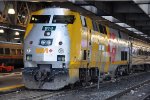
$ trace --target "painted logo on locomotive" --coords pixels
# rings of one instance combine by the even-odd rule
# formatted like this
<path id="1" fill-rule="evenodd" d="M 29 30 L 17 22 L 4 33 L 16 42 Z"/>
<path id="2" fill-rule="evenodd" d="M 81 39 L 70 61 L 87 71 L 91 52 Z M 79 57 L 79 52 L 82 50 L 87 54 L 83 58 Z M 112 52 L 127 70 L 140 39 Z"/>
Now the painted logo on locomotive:
<path id="1" fill-rule="evenodd" d="M 110 53 L 111 58 L 111 62 L 115 62 L 116 54 L 117 47 L 113 44 L 113 46 L 110 42 L 108 45 L 108 50 Z M 113 41 L 114 40 L 116 39 L 116 35 L 114 33 L 110 33 L 110 37 Z M 110 46 L 111 46 L 111 47 L 110 48 Z"/>
<path id="2" fill-rule="evenodd" d="M 38 54 L 50 53 L 54 50 L 47 48 L 36 48 L 35 52 Z"/>

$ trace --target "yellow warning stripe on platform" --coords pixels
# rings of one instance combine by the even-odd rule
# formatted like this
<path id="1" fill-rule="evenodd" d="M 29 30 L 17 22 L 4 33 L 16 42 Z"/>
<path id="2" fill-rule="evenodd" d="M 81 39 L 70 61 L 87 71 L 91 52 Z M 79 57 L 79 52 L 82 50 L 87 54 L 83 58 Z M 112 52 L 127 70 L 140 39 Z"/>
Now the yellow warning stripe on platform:
<path id="1" fill-rule="evenodd" d="M 8 86 L 6 87 L 0 88 L 0 92 L 5 91 L 11 90 L 14 89 L 20 88 L 24 86 L 25 85 L 21 84 L 19 85 Z"/>

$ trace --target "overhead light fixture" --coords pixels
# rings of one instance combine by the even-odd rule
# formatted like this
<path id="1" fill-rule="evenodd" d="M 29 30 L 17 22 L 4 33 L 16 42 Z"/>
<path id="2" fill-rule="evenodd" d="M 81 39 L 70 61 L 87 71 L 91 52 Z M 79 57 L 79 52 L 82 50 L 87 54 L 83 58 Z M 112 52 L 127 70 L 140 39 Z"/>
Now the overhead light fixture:
<path id="1" fill-rule="evenodd" d="M 4 33 L 4 30 L 2 29 L 0 29 L 0 33 Z"/>
<path id="2" fill-rule="evenodd" d="M 137 32 L 133 32 L 140 35 L 145 34 L 139 31 Z"/>
<path id="3" fill-rule="evenodd" d="M 20 33 L 19 32 L 15 32 L 15 35 L 19 35 Z"/>
<path id="4" fill-rule="evenodd" d="M 109 21 L 114 22 L 120 22 L 120 21 L 112 16 L 100 16 L 103 18 Z"/>
<path id="5" fill-rule="evenodd" d="M 21 38 L 14 38 L 15 40 L 19 40 Z"/>
<path id="6" fill-rule="evenodd" d="M 130 26 L 125 23 L 115 23 L 118 25 L 122 27 L 123 27 L 127 28 L 132 27 Z"/>
<path id="7" fill-rule="evenodd" d="M 15 11 L 12 4 L 9 5 L 8 14 L 15 14 Z"/>
<path id="8" fill-rule="evenodd" d="M 130 31 L 131 31 L 135 28 L 129 27 L 131 28 L 125 28 Z"/>

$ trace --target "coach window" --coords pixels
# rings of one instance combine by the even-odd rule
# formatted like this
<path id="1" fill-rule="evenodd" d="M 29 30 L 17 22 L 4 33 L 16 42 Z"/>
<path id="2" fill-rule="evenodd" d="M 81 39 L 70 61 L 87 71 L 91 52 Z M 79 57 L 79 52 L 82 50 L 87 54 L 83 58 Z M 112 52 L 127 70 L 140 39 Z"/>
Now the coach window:
<path id="1" fill-rule="evenodd" d="M 121 34 L 119 29 L 118 34 L 119 34 L 119 38 L 121 38 Z"/>
<path id="2" fill-rule="evenodd" d="M 16 49 L 11 49 L 11 53 L 12 55 L 16 55 Z"/>
<path id="3" fill-rule="evenodd" d="M 10 54 L 10 49 L 9 48 L 5 48 L 5 54 Z"/>
<path id="4" fill-rule="evenodd" d="M 0 48 L 0 54 L 4 54 L 4 52 L 3 48 Z"/>
<path id="5" fill-rule="evenodd" d="M 30 18 L 30 23 L 49 23 L 50 19 L 51 16 L 49 15 L 32 15 L 31 20 Z"/>
<path id="6" fill-rule="evenodd" d="M 21 55 L 21 49 L 17 49 L 17 55 Z"/>
<path id="7" fill-rule="evenodd" d="M 24 52 L 22 48 L 21 50 L 21 55 L 23 55 L 23 51 Z"/>
<path id="8" fill-rule="evenodd" d="M 139 55 L 142 55 L 143 52 L 140 48 L 139 51 Z"/>
<path id="9" fill-rule="evenodd" d="M 87 25 L 86 20 L 84 16 L 80 16 L 82 25 L 83 27 L 87 27 Z"/>
<path id="10" fill-rule="evenodd" d="M 97 25 L 95 21 L 92 21 L 93 26 L 93 30 L 96 31 L 98 31 Z"/>
<path id="11" fill-rule="evenodd" d="M 148 52 L 146 50 L 144 54 L 146 57 L 148 54 Z"/>
<path id="12" fill-rule="evenodd" d="M 147 56 L 150 56 L 150 52 L 147 52 Z"/>
<path id="13" fill-rule="evenodd" d="M 122 62 L 123 60 L 127 60 L 127 52 L 125 51 L 121 51 L 121 58 Z"/>

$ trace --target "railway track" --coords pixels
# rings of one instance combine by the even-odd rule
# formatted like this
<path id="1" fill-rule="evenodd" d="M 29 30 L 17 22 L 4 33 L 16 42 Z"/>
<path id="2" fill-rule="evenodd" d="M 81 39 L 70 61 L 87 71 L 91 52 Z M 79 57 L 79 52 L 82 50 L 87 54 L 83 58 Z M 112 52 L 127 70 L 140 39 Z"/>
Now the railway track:
<path id="1" fill-rule="evenodd" d="M 121 96 L 126 95 L 126 94 L 131 92 L 131 91 L 140 87 L 146 84 L 149 84 L 150 83 L 150 79 L 148 80 L 147 80 L 136 85 L 128 88 L 129 89 L 126 89 L 123 91 L 112 96 L 106 99 L 107 100 L 121 100 L 118 98 L 121 98 Z"/>
<path id="2" fill-rule="evenodd" d="M 41 100 L 47 99 L 51 97 L 61 97 L 63 95 L 76 93 L 82 91 L 88 91 L 90 89 L 94 89 L 92 88 L 96 89 L 97 88 L 97 84 L 92 84 L 92 85 L 84 87 L 78 87 L 73 89 L 69 89 L 69 88 L 56 91 L 50 91 L 34 90 L 30 90 L 23 88 L 22 89 L 7 93 L 5 94 L 4 92 L 1 96 L 0 94 L 0 100 L 21 100 L 19 99 L 24 100 L 39 100 L 43 99 Z M 142 73 L 136 73 L 132 75 L 128 76 L 124 76 L 117 79 L 116 81 L 119 81 L 127 79 L 130 77 L 137 77 L 143 74 L 146 74 L 146 72 Z M 110 86 L 108 85 L 115 82 L 109 81 L 105 81 L 107 82 L 100 83 L 100 90 L 103 87 Z"/>
<path id="3" fill-rule="evenodd" d="M 149 95 L 145 96 L 146 97 L 142 100 L 150 100 L 150 93 Z"/>

